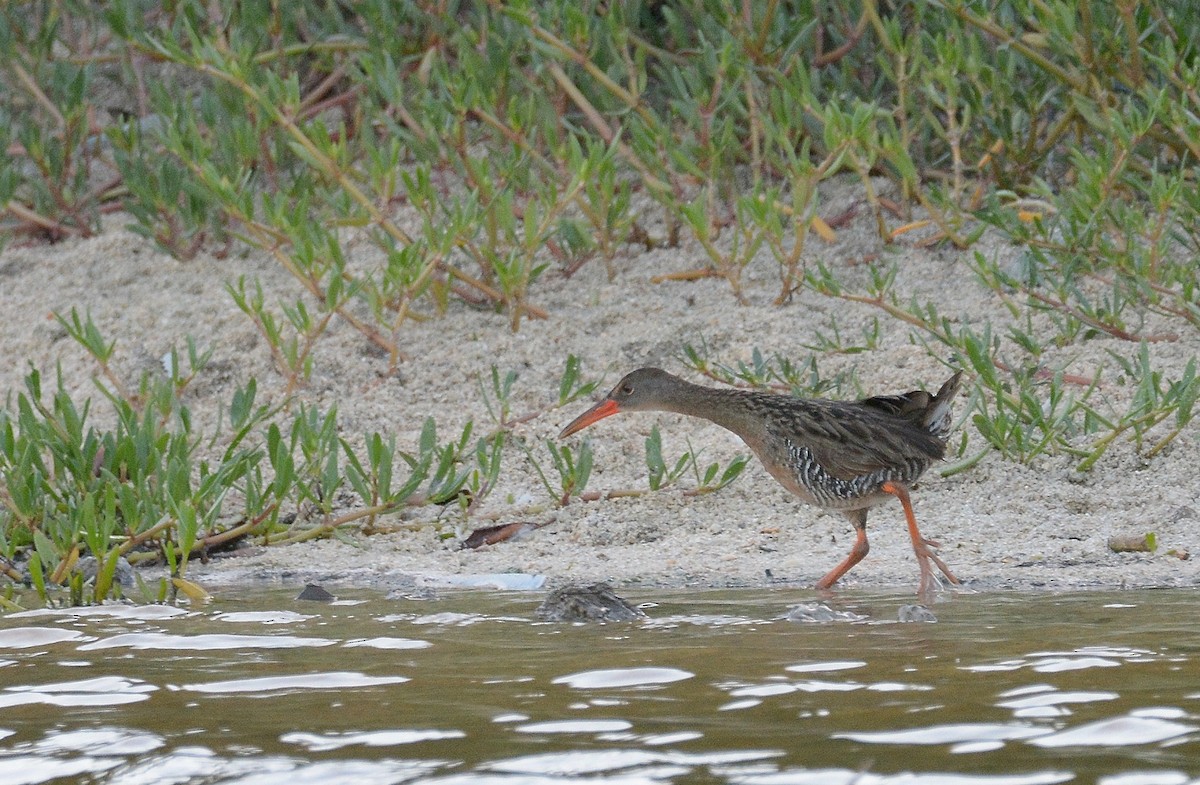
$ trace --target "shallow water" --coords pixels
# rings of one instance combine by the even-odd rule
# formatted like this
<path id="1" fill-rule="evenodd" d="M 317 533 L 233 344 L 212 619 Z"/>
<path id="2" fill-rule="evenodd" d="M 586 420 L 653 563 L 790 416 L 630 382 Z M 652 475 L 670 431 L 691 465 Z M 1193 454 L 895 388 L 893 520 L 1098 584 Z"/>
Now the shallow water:
<path id="1" fill-rule="evenodd" d="M 294 594 L 246 591 L 243 600 L 226 595 L 202 610 L 116 606 L 0 616 L 0 782 L 205 783 L 548 782 L 661 783 L 665 782 L 1027 784 L 1077 782 L 1134 785 L 1200 783 L 1200 637 L 1194 591 L 953 596 L 933 607 L 938 623 L 896 623 L 907 596 L 843 594 L 828 602 L 834 609 L 866 615 L 860 622 L 802 623 L 774 618 L 813 594 L 799 590 L 624 592 L 630 601 L 650 603 L 646 622 L 586 626 L 536 622 L 532 615 L 542 593 L 452 591 L 432 600 L 384 600 L 367 591 L 344 592 L 337 605 L 295 601 Z"/>

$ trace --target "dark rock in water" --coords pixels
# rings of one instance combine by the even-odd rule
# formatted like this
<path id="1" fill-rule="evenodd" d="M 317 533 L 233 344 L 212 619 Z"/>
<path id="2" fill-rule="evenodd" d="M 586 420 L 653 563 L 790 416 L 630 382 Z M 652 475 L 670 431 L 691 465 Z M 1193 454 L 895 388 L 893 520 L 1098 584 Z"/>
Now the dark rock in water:
<path id="1" fill-rule="evenodd" d="M 916 604 L 904 605 L 899 608 L 898 615 L 900 622 L 938 622 L 934 613 L 924 605 Z"/>
<path id="2" fill-rule="evenodd" d="M 867 616 L 847 611 L 837 611 L 822 603 L 809 603 L 792 607 L 781 618 L 786 621 L 803 622 L 855 622 L 865 620 Z"/>
<path id="3" fill-rule="evenodd" d="M 124 588 L 134 587 L 134 577 L 132 565 L 123 557 L 118 557 L 113 576 L 113 582 Z M 97 575 L 99 566 L 98 560 L 92 556 L 84 556 L 78 561 L 75 569 L 81 573 L 85 581 L 94 581 Z"/>
<path id="4" fill-rule="evenodd" d="M 568 586 L 552 591 L 535 611 L 535 615 L 541 620 L 573 622 L 602 621 L 628 621 L 645 618 L 643 612 L 615 594 L 607 583 L 597 583 L 590 586 Z"/>
<path id="5" fill-rule="evenodd" d="M 331 602 L 335 600 L 335 596 L 319 585 L 308 583 L 296 599 L 299 600 L 323 602 Z"/>

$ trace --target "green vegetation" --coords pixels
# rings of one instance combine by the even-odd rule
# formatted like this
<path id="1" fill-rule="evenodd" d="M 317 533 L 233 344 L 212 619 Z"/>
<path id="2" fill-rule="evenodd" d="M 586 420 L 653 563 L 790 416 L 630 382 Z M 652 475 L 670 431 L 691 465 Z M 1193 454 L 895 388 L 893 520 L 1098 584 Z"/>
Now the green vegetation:
<path id="1" fill-rule="evenodd" d="M 511 445 L 536 468 L 552 505 L 589 498 L 590 445 L 531 444 L 522 425 L 597 390 L 569 357 L 557 399 L 532 412 L 510 410 L 516 375 L 494 368 L 478 382 L 493 428 L 479 436 L 472 423 L 444 442 L 430 420 L 411 455 L 377 432 L 353 442 L 338 435 L 337 412 L 290 404 L 313 373 L 314 353 L 336 316 L 381 353 L 381 373 L 398 367 L 409 321 L 439 317 L 453 299 L 495 310 L 509 330 L 542 316 L 537 282 L 551 268 L 569 276 L 588 263 L 608 264 L 623 246 L 699 245 L 706 265 L 682 277 L 717 276 L 744 300 L 743 270 L 755 258 L 778 267 L 778 305 L 803 292 L 876 310 L 874 328 L 857 334 L 829 319 L 803 360 L 754 354 L 751 363 L 721 363 L 703 346 L 682 348 L 684 364 L 723 382 L 835 397 L 861 392 L 853 372 L 823 375 L 817 364 L 832 355 L 875 351 L 883 330 L 900 324 L 935 357 L 969 369 L 972 433 L 946 471 L 962 471 L 992 451 L 1013 462 L 1065 453 L 1088 471 L 1118 439 L 1130 439 L 1148 461 L 1190 427 L 1200 389 L 1194 360 L 1177 379 L 1154 367 L 1148 347 L 1200 329 L 1200 57 L 1194 47 L 1200 7 L 1188 2 L 1107 3 L 1017 0 L 834 4 L 681 0 L 672 3 L 322 2 L 76 1 L 4 4 L 0 22 L 0 241 L 46 242 L 96 233 L 102 213 L 123 210 L 132 228 L 178 259 L 246 247 L 272 260 L 296 280 L 303 297 L 282 296 L 245 277 L 226 282 L 230 296 L 267 343 L 284 384 L 265 406 L 252 379 L 228 403 L 222 423 L 194 423 L 181 395 L 207 361 L 194 343 L 169 358 L 166 378 L 121 379 L 112 369 L 113 347 L 85 315 L 61 314 L 62 327 L 97 362 L 100 398 L 74 401 L 60 377 L 48 386 L 36 370 L 0 416 L 0 569 L 50 602 L 54 586 L 68 587 L 67 602 L 89 602 L 119 593 L 118 560 L 162 559 L 175 580 L 138 589 L 147 600 L 199 590 L 185 580 L 187 561 L 246 538 L 270 544 L 389 526 L 382 517 L 406 505 L 455 505 L 465 520 L 496 485 Z M 973 251 L 961 275 L 991 291 L 1018 327 L 961 322 L 897 291 L 895 259 L 866 259 L 866 277 L 806 259 L 808 236 L 834 237 L 837 221 L 819 211 L 821 189 L 831 177 L 856 178 L 882 243 L 944 244 Z M 656 431 L 645 446 L 651 490 L 671 487 L 693 468 L 696 493 L 728 484 L 745 463 L 702 468 L 693 451 L 668 462 Z M 1119 341 L 1110 366 L 1136 394 L 1117 410 L 1102 396 L 1099 372 L 1080 378 L 1058 352 L 1100 336 Z M 1025 249 L 1017 267 L 1000 265 L 979 247 L 986 232 Z M 112 428 L 92 426 L 93 404 L 111 407 Z M 882 180 L 900 199 L 880 196 Z M 77 565 L 95 558 L 89 578 Z"/>

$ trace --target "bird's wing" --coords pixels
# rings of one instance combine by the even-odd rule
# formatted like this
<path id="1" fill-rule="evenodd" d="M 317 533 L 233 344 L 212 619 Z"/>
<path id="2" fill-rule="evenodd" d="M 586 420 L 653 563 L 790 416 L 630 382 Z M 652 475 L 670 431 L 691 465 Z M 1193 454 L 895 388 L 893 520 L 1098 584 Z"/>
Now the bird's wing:
<path id="1" fill-rule="evenodd" d="M 832 477 L 848 480 L 883 469 L 927 465 L 944 454 L 944 444 L 919 425 L 919 420 L 897 419 L 889 407 L 910 405 L 896 399 L 909 399 L 910 394 L 905 396 L 887 396 L 867 400 L 879 402 L 868 405 L 850 405 L 832 402 L 815 402 L 803 418 L 796 418 L 787 423 L 791 431 L 790 440 L 798 446 L 806 447 L 817 463 Z"/>

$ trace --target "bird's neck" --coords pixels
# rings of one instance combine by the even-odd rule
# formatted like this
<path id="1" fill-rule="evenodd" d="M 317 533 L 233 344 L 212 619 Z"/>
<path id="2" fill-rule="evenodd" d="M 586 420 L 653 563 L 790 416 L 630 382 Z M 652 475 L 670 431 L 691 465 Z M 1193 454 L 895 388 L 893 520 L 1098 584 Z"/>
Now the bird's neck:
<path id="1" fill-rule="evenodd" d="M 752 403 L 757 393 L 744 391 L 709 388 L 680 380 L 679 388 L 663 406 L 663 410 L 706 419 L 733 432 L 744 439 L 756 438 L 764 426 L 764 421 Z"/>

